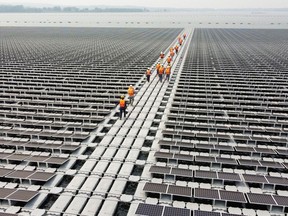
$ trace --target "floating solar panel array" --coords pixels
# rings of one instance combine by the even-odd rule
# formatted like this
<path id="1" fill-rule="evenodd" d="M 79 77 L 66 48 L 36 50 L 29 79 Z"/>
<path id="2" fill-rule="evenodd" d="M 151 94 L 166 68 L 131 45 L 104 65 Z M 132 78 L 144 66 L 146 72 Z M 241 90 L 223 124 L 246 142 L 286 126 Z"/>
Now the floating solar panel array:
<path id="1" fill-rule="evenodd" d="M 146 209 L 166 215 L 164 206 L 149 206 L 154 202 L 190 210 L 182 215 L 253 215 L 272 214 L 283 215 L 288 213 L 288 174 L 287 170 L 288 130 L 288 30 L 210 29 L 195 29 L 190 46 L 178 77 L 179 82 L 174 85 L 174 94 L 170 95 L 170 103 L 168 103 L 162 119 L 165 126 L 161 129 L 162 138 L 154 143 L 155 150 L 151 152 L 155 159 L 154 165 L 148 167 L 153 179 L 145 183 L 143 189 L 149 198 L 159 200 L 139 205 L 137 211 L 141 215 L 154 215 Z"/>
<path id="2" fill-rule="evenodd" d="M 179 33 L 181 29 L 155 29 L 87 28 L 0 28 L 0 158 L 0 185 L 1 213 L 21 213 L 22 209 L 27 214 L 33 211 L 33 215 L 42 215 L 48 210 L 60 214 L 62 210 L 53 205 L 56 199 L 64 209 L 66 200 L 71 207 L 67 209 L 67 215 L 76 211 L 74 207 L 78 206 L 84 215 L 97 214 L 91 207 L 100 206 L 105 198 L 93 199 L 94 195 L 103 191 L 109 181 L 105 179 L 105 183 L 100 182 L 95 193 L 93 193 L 99 179 L 102 178 L 106 161 L 98 161 L 93 154 L 90 160 L 84 161 L 95 150 L 96 154 L 101 152 L 87 146 L 87 139 L 109 115 L 117 119 L 116 107 L 120 96 L 127 93 L 127 87 L 131 84 L 136 86 L 137 90 L 144 84 L 143 80 L 146 69 L 155 63 L 159 56 L 160 51 L 166 50 Z M 81 188 L 88 196 L 80 202 L 78 197 L 72 200 L 78 191 L 78 185 L 82 182 Z M 92 160 L 97 165 L 90 177 L 91 172 L 84 171 Z M 68 193 L 73 192 L 71 197 L 66 195 L 60 196 L 63 190 Z M 85 162 L 80 176 L 75 175 Z M 119 165 L 114 163 L 113 169 Z M 106 171 L 112 173 L 112 168 Z M 106 152 L 105 156 L 110 158 Z M 86 205 L 86 200 L 90 200 Z"/>

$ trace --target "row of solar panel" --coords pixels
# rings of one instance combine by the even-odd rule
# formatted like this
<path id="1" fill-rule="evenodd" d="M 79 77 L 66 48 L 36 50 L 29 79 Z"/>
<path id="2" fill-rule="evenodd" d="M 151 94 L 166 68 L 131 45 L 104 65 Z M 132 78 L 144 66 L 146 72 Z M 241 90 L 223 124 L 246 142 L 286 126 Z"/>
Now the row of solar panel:
<path id="1" fill-rule="evenodd" d="M 137 209 L 135 213 L 136 215 L 155 216 L 174 216 L 178 215 L 185 216 L 238 216 L 235 214 L 224 213 L 218 212 L 214 212 L 204 211 L 194 210 L 194 211 L 187 209 L 174 207 L 157 205 L 147 204 L 140 203 L 137 208 Z"/>
<path id="2" fill-rule="evenodd" d="M 194 179 L 200 179 L 200 182 L 206 179 L 218 180 L 234 182 L 235 182 L 257 183 L 275 185 L 288 186 L 288 179 L 286 178 L 273 176 L 263 175 L 242 174 L 217 171 L 213 171 L 195 170 L 195 171 L 187 169 L 179 168 L 155 166 L 152 166 L 149 171 L 150 172 L 157 175 L 162 174 L 169 175 L 167 176 L 172 175 L 186 177 L 190 177 L 190 178 L 194 177 Z"/>
<path id="3" fill-rule="evenodd" d="M 273 205 L 277 206 L 288 207 L 288 196 L 283 196 L 267 194 L 245 193 L 241 192 L 221 190 L 199 188 L 195 188 L 180 186 L 162 184 L 152 183 L 146 183 L 143 190 L 149 193 L 166 194 L 174 196 L 178 196 L 190 198 L 195 200 L 196 199 L 203 200 L 201 199 L 214 201 L 217 200 L 221 200 L 227 202 L 232 202 L 246 204 L 246 203 L 264 205 L 273 206 Z"/>
<path id="4" fill-rule="evenodd" d="M 260 146 L 255 144 L 255 147 L 252 145 L 235 144 L 234 146 L 221 144 L 223 145 L 216 144 L 212 141 L 208 144 L 204 144 L 189 142 L 179 142 L 175 141 L 161 140 L 160 142 L 159 140 L 159 145 L 163 147 L 168 146 L 169 148 L 173 147 L 177 147 L 177 146 L 184 149 L 196 152 L 203 152 L 218 154 L 230 154 L 242 156 L 244 155 L 249 156 L 266 156 L 264 157 L 270 156 L 274 158 L 280 158 L 285 159 L 288 154 L 288 149 L 285 148 L 280 146 L 276 146 L 272 148 L 268 148 L 264 145 L 261 145 L 263 147 L 258 147 L 256 146 Z M 219 139 L 223 139 L 222 135 L 221 137 L 220 135 Z M 268 143 L 270 142 L 266 143 L 264 144 L 270 144 Z"/>

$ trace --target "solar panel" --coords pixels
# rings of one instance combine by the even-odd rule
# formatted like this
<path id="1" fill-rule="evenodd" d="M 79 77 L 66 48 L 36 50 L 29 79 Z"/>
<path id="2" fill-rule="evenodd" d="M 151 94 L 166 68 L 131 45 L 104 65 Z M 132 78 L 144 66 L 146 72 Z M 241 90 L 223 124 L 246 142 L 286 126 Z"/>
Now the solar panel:
<path id="1" fill-rule="evenodd" d="M 225 191 L 220 190 L 219 192 L 220 194 L 220 198 L 223 200 L 231 201 L 241 203 L 247 203 L 246 199 L 243 193 L 239 192 Z"/>
<path id="2" fill-rule="evenodd" d="M 190 155 L 176 154 L 174 156 L 175 160 L 176 159 L 188 161 L 193 161 L 193 156 Z"/>
<path id="3" fill-rule="evenodd" d="M 288 207 L 288 197 L 284 196 L 273 195 L 273 197 L 278 205 Z"/>
<path id="4" fill-rule="evenodd" d="M 35 172 L 33 171 L 17 170 L 13 172 L 6 176 L 6 177 L 11 178 L 20 178 L 24 179 L 28 177 L 29 176 Z"/>
<path id="5" fill-rule="evenodd" d="M 216 161 L 220 163 L 225 164 L 237 165 L 238 164 L 235 159 L 225 158 L 216 158 Z"/>
<path id="6" fill-rule="evenodd" d="M 55 173 L 50 173 L 40 172 L 37 172 L 33 173 L 30 177 L 29 175 L 29 179 L 36 181 L 47 181 L 51 179 L 51 178 L 55 176 Z"/>
<path id="7" fill-rule="evenodd" d="M 193 175 L 193 174 L 192 170 L 177 168 L 172 168 L 171 174 L 182 176 L 192 177 Z"/>
<path id="8" fill-rule="evenodd" d="M 150 183 L 146 183 L 143 189 L 145 191 L 151 192 L 166 193 L 167 189 L 167 185 L 163 184 Z"/>
<path id="9" fill-rule="evenodd" d="M 1 212 L 0 215 L 1 216 L 17 216 L 17 214 L 14 214 Z"/>
<path id="10" fill-rule="evenodd" d="M 260 166 L 260 163 L 258 161 L 254 160 L 250 160 L 238 159 L 240 165 L 256 166 Z"/>
<path id="11" fill-rule="evenodd" d="M 0 189 L 0 199 L 4 199 L 5 198 L 9 195 L 15 192 L 17 190 L 15 189 L 1 188 Z"/>
<path id="12" fill-rule="evenodd" d="M 52 157 L 44 161 L 47 163 L 59 165 L 65 164 L 64 163 L 69 159 L 65 158 L 60 158 Z"/>
<path id="13" fill-rule="evenodd" d="M 274 205 L 276 204 L 272 196 L 273 195 L 259 194 L 247 193 L 247 196 L 250 203 L 257 204 L 263 204 Z"/>
<path id="14" fill-rule="evenodd" d="M 256 175 L 247 174 L 243 174 L 243 176 L 246 182 L 259 183 L 268 183 L 265 177 L 264 176 Z"/>
<path id="15" fill-rule="evenodd" d="M 265 176 L 269 183 L 275 184 L 277 185 L 281 185 L 288 186 L 288 180 L 287 178 L 277 177 L 269 176 Z"/>
<path id="16" fill-rule="evenodd" d="M 31 156 L 29 155 L 17 154 L 13 154 L 9 156 L 5 159 L 17 161 L 22 161 Z"/>
<path id="17" fill-rule="evenodd" d="M 157 157 L 164 158 L 173 158 L 173 154 L 171 153 L 157 152 L 156 151 L 154 155 L 157 159 Z"/>
<path id="18" fill-rule="evenodd" d="M 213 199 L 217 199 L 219 200 L 220 198 L 218 190 L 209 189 L 195 188 L 194 194 L 195 198 L 204 198 Z"/>
<path id="19" fill-rule="evenodd" d="M 218 172 L 218 178 L 226 180 L 239 181 L 241 181 L 239 174 L 234 173 L 230 173 Z"/>
<path id="20" fill-rule="evenodd" d="M 192 189 L 189 187 L 179 186 L 169 185 L 167 193 L 176 195 L 185 196 L 191 197 L 192 195 Z"/>
<path id="21" fill-rule="evenodd" d="M 278 169 L 283 168 L 283 167 L 280 163 L 269 161 L 260 161 L 261 165 L 266 167 L 270 167 Z"/>
<path id="22" fill-rule="evenodd" d="M 164 207 L 159 205 L 155 205 L 147 204 L 140 203 L 138 206 L 137 210 L 136 211 L 136 215 L 154 216 L 158 216 L 162 215 L 162 214 Z"/>
<path id="23" fill-rule="evenodd" d="M 221 216 L 221 213 L 218 212 L 204 211 L 195 210 L 193 213 L 194 216 Z"/>
<path id="24" fill-rule="evenodd" d="M 156 173 L 165 174 L 170 173 L 171 168 L 169 167 L 163 167 L 155 166 L 151 166 L 150 170 L 148 171 L 152 173 Z"/>
<path id="25" fill-rule="evenodd" d="M 191 211 L 190 210 L 181 208 L 169 207 L 166 206 L 164 210 L 163 216 L 189 216 L 191 215 Z"/>
<path id="26" fill-rule="evenodd" d="M 4 177 L 5 176 L 15 170 L 10 169 L 0 168 L 0 177 Z"/>
<path id="27" fill-rule="evenodd" d="M 15 191 L 13 194 L 12 194 L 7 197 L 7 199 L 15 201 L 24 202 L 28 202 L 35 197 L 38 193 L 37 191 L 20 190 Z"/>
<path id="28" fill-rule="evenodd" d="M 195 173 L 195 177 L 207 178 L 212 179 L 216 179 L 217 177 L 217 173 L 212 171 L 202 171 L 196 170 Z"/>
<path id="29" fill-rule="evenodd" d="M 240 216 L 236 214 L 225 213 L 222 213 L 222 216 Z"/>
<path id="30" fill-rule="evenodd" d="M 195 161 L 202 162 L 216 162 L 214 157 L 202 156 L 196 156 L 195 159 Z"/>

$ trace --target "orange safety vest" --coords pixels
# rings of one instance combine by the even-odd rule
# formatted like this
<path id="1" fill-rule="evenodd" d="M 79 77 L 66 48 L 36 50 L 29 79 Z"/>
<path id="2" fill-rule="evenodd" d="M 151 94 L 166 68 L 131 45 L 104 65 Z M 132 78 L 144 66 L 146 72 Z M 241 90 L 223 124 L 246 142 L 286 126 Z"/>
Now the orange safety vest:
<path id="1" fill-rule="evenodd" d="M 175 48 L 176 51 L 177 49 L 177 52 L 179 47 L 176 45 Z"/>
<path id="2" fill-rule="evenodd" d="M 170 74 L 171 71 L 171 67 L 169 66 L 167 66 L 166 71 L 165 70 L 166 74 Z"/>
<path id="3" fill-rule="evenodd" d="M 171 63 L 172 59 L 171 57 L 168 57 L 167 60 L 168 63 Z"/>
<path id="4" fill-rule="evenodd" d="M 146 73 L 146 75 L 150 76 L 151 74 L 151 70 L 147 70 Z"/>
<path id="5" fill-rule="evenodd" d="M 125 108 L 125 103 L 126 103 L 124 99 L 120 99 L 119 105 L 120 103 L 120 108 Z"/>
<path id="6" fill-rule="evenodd" d="M 161 65 L 159 64 L 157 64 L 156 67 L 157 71 L 158 71 Z"/>
<path id="7" fill-rule="evenodd" d="M 171 47 L 170 50 L 170 52 L 173 52 L 173 47 Z"/>
<path id="8" fill-rule="evenodd" d="M 174 56 L 174 52 L 172 50 L 170 53 L 170 56 L 174 57 L 172 56 Z"/>
<path id="9" fill-rule="evenodd" d="M 164 53 L 162 53 L 161 55 L 160 53 L 160 58 L 162 58 L 163 60 L 164 56 Z"/>
<path id="10" fill-rule="evenodd" d="M 163 74 L 165 69 L 164 67 L 160 67 L 159 72 L 159 74 Z"/>
<path id="11" fill-rule="evenodd" d="M 131 96 L 135 95 L 134 94 L 134 89 L 129 87 L 128 91 L 128 95 Z"/>

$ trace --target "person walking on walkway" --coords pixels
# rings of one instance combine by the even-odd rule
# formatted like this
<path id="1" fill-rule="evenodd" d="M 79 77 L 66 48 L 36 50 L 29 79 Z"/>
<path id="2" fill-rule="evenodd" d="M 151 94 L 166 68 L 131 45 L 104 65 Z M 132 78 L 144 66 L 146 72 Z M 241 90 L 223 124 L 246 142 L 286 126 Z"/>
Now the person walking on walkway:
<path id="1" fill-rule="evenodd" d="M 165 81 L 166 80 L 169 81 L 171 72 L 171 67 L 169 63 L 168 66 L 167 66 L 165 71 L 166 77 Z"/>
<path id="2" fill-rule="evenodd" d="M 169 52 L 171 53 L 170 54 L 170 55 L 172 59 L 174 55 L 175 54 L 173 50 Z"/>
<path id="3" fill-rule="evenodd" d="M 160 60 L 162 64 L 165 56 L 165 55 L 162 51 L 160 54 Z"/>
<path id="4" fill-rule="evenodd" d="M 170 56 L 168 56 L 167 61 L 168 64 L 170 64 L 172 60 L 172 57 Z"/>
<path id="5" fill-rule="evenodd" d="M 128 89 L 129 103 L 132 107 L 133 105 L 135 93 L 135 91 L 132 85 L 130 85 Z"/>
<path id="6" fill-rule="evenodd" d="M 174 49 L 175 49 L 175 53 L 178 54 L 178 53 L 179 48 L 177 44 Z"/>
<path id="7" fill-rule="evenodd" d="M 150 82 L 151 70 L 149 67 L 146 72 L 147 83 L 148 82 Z"/>
<path id="8" fill-rule="evenodd" d="M 159 70 L 159 78 L 160 82 L 162 82 L 163 76 L 165 69 L 163 64 L 162 64 Z"/>
<path id="9" fill-rule="evenodd" d="M 123 115 L 124 113 L 124 118 L 126 118 L 126 109 L 127 105 L 126 107 L 126 102 L 123 95 L 120 97 L 119 105 L 120 107 L 120 111 L 119 116 L 121 121 Z"/>
<path id="10" fill-rule="evenodd" d="M 159 70 L 161 66 L 160 62 L 159 61 L 156 65 L 157 75 L 159 75 Z"/>

